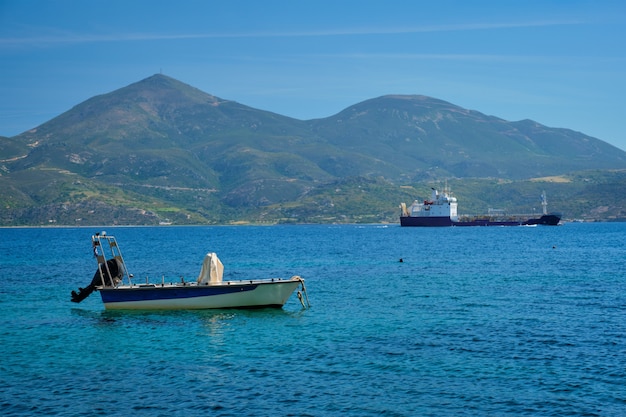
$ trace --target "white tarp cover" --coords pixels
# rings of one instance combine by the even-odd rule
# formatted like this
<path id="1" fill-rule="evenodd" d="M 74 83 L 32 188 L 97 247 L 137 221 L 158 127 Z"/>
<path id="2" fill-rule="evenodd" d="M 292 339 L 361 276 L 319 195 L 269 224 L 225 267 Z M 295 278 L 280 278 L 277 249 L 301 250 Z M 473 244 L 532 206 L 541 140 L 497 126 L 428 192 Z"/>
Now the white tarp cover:
<path id="1" fill-rule="evenodd" d="M 207 253 L 204 259 L 199 277 L 198 276 L 197 282 L 201 284 L 216 284 L 222 282 L 224 266 L 215 253 Z"/>

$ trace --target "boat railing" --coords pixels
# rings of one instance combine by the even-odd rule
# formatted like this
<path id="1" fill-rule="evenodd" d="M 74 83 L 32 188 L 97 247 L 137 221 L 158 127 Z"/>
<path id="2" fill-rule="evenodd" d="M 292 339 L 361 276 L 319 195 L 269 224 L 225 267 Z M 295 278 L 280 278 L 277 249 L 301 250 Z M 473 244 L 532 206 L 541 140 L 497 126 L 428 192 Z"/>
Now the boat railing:
<path id="1" fill-rule="evenodd" d="M 531 213 L 523 214 L 500 212 L 491 212 L 493 213 L 476 215 L 468 214 L 459 214 L 458 216 L 459 220 L 466 220 L 470 219 L 474 220 L 505 221 L 516 221 L 523 220 L 531 218 L 538 217 L 537 213 Z"/>
<path id="2" fill-rule="evenodd" d="M 92 243 L 94 254 L 98 264 L 98 267 L 103 286 L 116 286 L 124 283 L 124 277 L 127 280 L 129 285 L 132 285 L 131 279 L 133 274 L 129 274 L 120 248 L 114 236 L 107 235 L 105 231 L 92 236 Z M 111 268 L 108 261 L 113 259 L 116 260 L 118 265 L 121 270 L 119 273 L 121 281 L 117 283 L 105 280 L 105 277 L 112 277 L 118 274 L 112 274 Z"/>

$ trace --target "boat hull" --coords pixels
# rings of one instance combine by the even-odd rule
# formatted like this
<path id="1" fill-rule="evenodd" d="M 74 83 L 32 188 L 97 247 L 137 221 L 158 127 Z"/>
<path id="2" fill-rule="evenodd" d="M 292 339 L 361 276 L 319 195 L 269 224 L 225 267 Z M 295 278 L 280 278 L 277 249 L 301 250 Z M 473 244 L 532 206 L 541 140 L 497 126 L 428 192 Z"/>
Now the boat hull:
<path id="1" fill-rule="evenodd" d="M 443 227 L 452 226 L 453 224 L 452 220 L 448 217 L 418 217 L 402 216 L 400 218 L 401 226 L 424 227 Z"/>
<path id="2" fill-rule="evenodd" d="M 514 226 L 543 225 L 556 226 L 560 221 L 561 216 L 554 214 L 547 214 L 537 218 L 532 218 L 512 220 L 494 220 L 477 218 L 473 219 L 456 221 L 451 220 L 450 217 L 435 217 L 401 216 L 400 219 L 401 226 L 408 227 L 440 227 L 457 226 L 461 227 L 466 226 Z"/>
<path id="3" fill-rule="evenodd" d="M 526 224 L 531 225 L 545 225 L 554 226 L 558 225 L 561 219 L 561 216 L 556 214 L 545 214 L 547 215 L 543 215 L 539 218 L 535 219 L 529 219 Z"/>
<path id="4" fill-rule="evenodd" d="M 160 310 L 193 309 L 246 308 L 282 307 L 290 296 L 301 285 L 301 280 L 291 279 L 293 280 L 265 280 L 238 282 L 226 282 L 219 284 L 206 285 L 186 284 L 157 284 L 143 285 L 121 286 L 114 288 L 98 288 L 106 310 Z"/>

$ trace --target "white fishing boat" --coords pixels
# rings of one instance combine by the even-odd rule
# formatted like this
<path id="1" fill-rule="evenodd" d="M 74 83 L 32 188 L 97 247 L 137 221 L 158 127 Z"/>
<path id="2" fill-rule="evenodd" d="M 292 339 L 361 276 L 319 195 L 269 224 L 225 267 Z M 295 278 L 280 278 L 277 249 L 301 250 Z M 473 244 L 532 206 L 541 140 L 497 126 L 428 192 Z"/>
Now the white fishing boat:
<path id="1" fill-rule="evenodd" d="M 198 278 L 192 282 L 187 282 L 182 278 L 176 282 L 165 282 L 165 277 L 158 283 L 135 283 L 133 274 L 129 273 L 120 249 L 115 237 L 102 232 L 92 236 L 92 244 L 98 268 L 91 282 L 87 287 L 71 292 L 71 302 L 80 303 L 94 291 L 99 291 L 106 310 L 118 309 L 149 310 L 244 308 L 282 307 L 297 288 L 301 287 L 297 294 L 303 307 L 309 306 L 304 279 L 296 275 L 288 279 L 279 278 L 223 281 L 224 266 L 215 253 L 209 253 L 205 256 Z"/>

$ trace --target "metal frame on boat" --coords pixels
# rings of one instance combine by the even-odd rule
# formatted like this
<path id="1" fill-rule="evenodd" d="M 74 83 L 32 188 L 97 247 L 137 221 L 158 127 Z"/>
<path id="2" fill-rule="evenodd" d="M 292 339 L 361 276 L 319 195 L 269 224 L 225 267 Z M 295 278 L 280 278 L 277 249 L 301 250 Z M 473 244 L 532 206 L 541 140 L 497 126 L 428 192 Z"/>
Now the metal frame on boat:
<path id="1" fill-rule="evenodd" d="M 303 307 L 309 306 L 304 279 L 296 275 L 288 279 L 273 278 L 238 281 L 223 281 L 223 265 L 215 253 L 208 253 L 205 257 L 200 274 L 195 282 L 186 282 L 183 278 L 178 282 L 166 283 L 164 277 L 160 283 L 137 283 L 133 281 L 133 274 L 129 273 L 117 241 L 114 237 L 103 232 L 92 235 L 92 245 L 98 268 L 91 282 L 87 287 L 71 293 L 71 301 L 79 303 L 95 291 L 99 291 L 104 305 L 106 309 L 194 309 L 282 307 L 299 286 L 298 297 Z"/>

